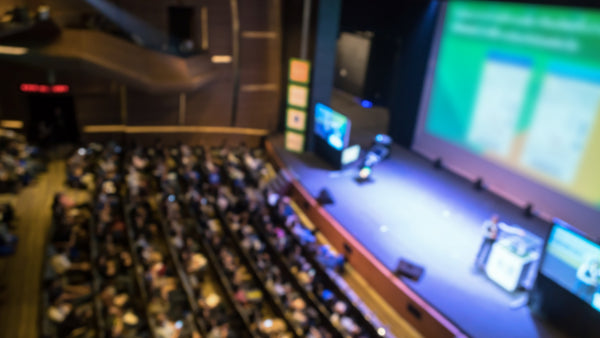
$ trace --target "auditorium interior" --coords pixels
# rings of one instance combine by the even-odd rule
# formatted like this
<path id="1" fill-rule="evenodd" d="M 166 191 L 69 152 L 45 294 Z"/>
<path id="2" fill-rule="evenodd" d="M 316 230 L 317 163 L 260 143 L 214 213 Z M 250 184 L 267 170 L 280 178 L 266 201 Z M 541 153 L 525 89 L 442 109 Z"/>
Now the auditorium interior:
<path id="1" fill-rule="evenodd" d="M 35 0 L 0 0 L 0 337 L 143 337 L 147 338 L 304 337 L 598 337 L 600 328 L 600 5 L 594 0 Z"/>

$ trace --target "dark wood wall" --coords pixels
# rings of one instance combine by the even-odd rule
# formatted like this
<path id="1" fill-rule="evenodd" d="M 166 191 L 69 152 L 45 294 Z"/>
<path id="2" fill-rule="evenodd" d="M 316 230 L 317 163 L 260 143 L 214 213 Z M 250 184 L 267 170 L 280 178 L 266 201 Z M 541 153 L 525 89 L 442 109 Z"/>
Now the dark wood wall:
<path id="1" fill-rule="evenodd" d="M 275 130 L 278 121 L 281 94 L 281 0 L 239 0 L 239 93 L 238 98 L 236 126 Z M 54 74 L 57 82 L 71 85 L 80 126 L 95 125 L 111 125 L 125 123 L 129 125 L 180 125 L 180 113 L 181 93 L 150 94 L 135 88 L 126 87 L 122 96 L 123 85 L 111 79 L 85 73 L 75 63 L 72 70 L 56 70 Z M 195 7 L 194 40 L 201 46 L 202 40 L 202 7 L 207 11 L 208 55 L 232 55 L 232 13 L 229 0 L 113 0 L 112 2 L 134 14 L 156 28 L 166 32 L 168 25 L 168 6 L 179 5 Z M 184 93 L 185 111 L 184 125 L 230 126 L 234 93 L 234 63 L 213 64 L 218 73 L 216 80 L 194 92 Z M 38 67 L 0 62 L 0 72 L 5 80 L 0 83 L 0 119 L 17 119 L 27 121 L 28 111 L 26 96 L 18 92 L 18 84 L 25 82 L 46 83 L 49 71 Z M 42 2 L 50 5 L 53 18 L 60 24 L 72 25 L 81 19 L 81 13 L 94 11 L 82 0 L 3 0 L 0 10 L 5 10 L 17 4 L 26 4 L 33 10 Z M 125 102 L 127 118 L 122 122 L 121 105 Z"/>

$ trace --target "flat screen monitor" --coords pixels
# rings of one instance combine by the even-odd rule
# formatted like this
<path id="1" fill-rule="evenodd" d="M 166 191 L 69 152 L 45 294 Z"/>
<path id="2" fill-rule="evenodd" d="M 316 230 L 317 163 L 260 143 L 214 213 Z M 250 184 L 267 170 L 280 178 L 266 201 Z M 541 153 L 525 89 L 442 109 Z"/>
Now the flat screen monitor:
<path id="1" fill-rule="evenodd" d="M 559 220 L 555 220 L 545 248 L 545 255 L 541 267 L 540 273 L 583 301 L 597 311 L 600 311 L 600 245 L 575 230 L 567 224 Z"/>
<path id="2" fill-rule="evenodd" d="M 318 102 L 315 107 L 315 134 L 327 142 L 333 148 L 341 151 L 343 148 L 348 147 L 351 123 L 349 119 L 345 116 L 325 105 Z"/>

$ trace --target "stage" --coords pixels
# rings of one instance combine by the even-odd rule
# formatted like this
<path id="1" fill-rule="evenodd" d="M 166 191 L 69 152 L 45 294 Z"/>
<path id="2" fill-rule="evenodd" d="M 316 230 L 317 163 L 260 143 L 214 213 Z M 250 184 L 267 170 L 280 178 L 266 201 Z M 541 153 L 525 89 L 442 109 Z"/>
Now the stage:
<path id="1" fill-rule="evenodd" d="M 337 221 L 385 266 L 393 271 L 402 257 L 425 267 L 425 272 L 419 282 L 402 279 L 410 288 L 468 335 L 478 337 L 563 337 L 561 333 L 533 315 L 527 306 L 514 307 L 527 296 L 523 290 L 510 294 L 474 268 L 475 257 L 482 240 L 481 223 L 495 213 L 499 214 L 502 221 L 510 225 L 518 225 L 543 240 L 550 229 L 549 225 L 539 220 L 525 217 L 523 211 L 488 192 L 476 190 L 471 183 L 445 170 L 437 169 L 423 158 L 398 146 L 393 146 L 391 157 L 373 168 L 373 181 L 360 184 L 354 181 L 357 170 L 356 165 L 341 171 L 336 171 L 323 160 L 310 153 L 297 155 L 283 150 L 283 136 L 277 136 L 270 139 L 278 155 L 295 177 L 312 196 L 316 196 L 322 188 L 327 188 L 333 197 L 335 204 L 323 206 Z M 352 139 L 363 147 L 369 145 L 370 136 L 356 137 L 357 131 Z"/>

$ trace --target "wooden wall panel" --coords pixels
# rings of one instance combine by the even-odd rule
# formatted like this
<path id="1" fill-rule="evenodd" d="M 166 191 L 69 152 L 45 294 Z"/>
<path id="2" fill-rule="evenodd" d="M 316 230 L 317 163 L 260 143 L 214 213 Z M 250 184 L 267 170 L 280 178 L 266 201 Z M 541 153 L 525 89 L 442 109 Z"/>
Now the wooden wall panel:
<path id="1" fill-rule="evenodd" d="M 221 134 L 196 134 L 186 133 L 174 134 L 170 133 L 160 134 L 137 134 L 127 135 L 120 133 L 96 133 L 92 134 L 85 134 L 82 138 L 83 142 L 104 142 L 116 140 L 125 144 L 129 144 L 133 142 L 144 145 L 153 145 L 159 138 L 164 144 L 173 145 L 179 142 L 183 142 L 194 145 L 215 146 L 219 146 L 225 144 L 233 146 L 240 145 L 242 142 L 251 147 L 258 147 L 261 143 L 261 137 L 256 136 Z"/>
<path id="2" fill-rule="evenodd" d="M 199 125 L 222 126 L 229 126 L 231 117 L 232 84 L 231 79 L 231 72 L 229 65 L 225 65 L 219 80 L 209 86 L 198 91 L 187 95 L 187 100 L 186 125 Z"/>
<path id="3" fill-rule="evenodd" d="M 278 93 L 271 91 L 260 91 L 256 92 L 241 92 L 239 98 L 239 107 L 237 121 L 237 126 L 274 130 L 278 122 L 276 118 L 278 106 Z"/>
<path id="4" fill-rule="evenodd" d="M 168 16 L 167 9 L 168 5 L 175 4 L 174 2 L 162 0 L 115 0 L 113 2 L 130 13 L 135 15 L 153 27 L 167 33 L 168 27 Z"/>
<path id="5" fill-rule="evenodd" d="M 121 118 L 119 112 L 120 103 L 118 95 L 103 94 L 105 95 L 76 95 L 74 98 L 75 109 L 77 113 L 77 118 L 79 126 L 92 125 L 116 125 L 121 124 Z"/>
<path id="6" fill-rule="evenodd" d="M 128 89 L 127 98 L 127 108 L 128 112 L 127 125 L 178 125 L 179 100 L 179 96 L 171 94 L 167 95 L 149 95 L 143 92 L 139 92 Z"/>
<path id="7" fill-rule="evenodd" d="M 256 31 L 266 31 L 271 30 L 269 18 L 269 7 L 271 4 L 272 0 L 261 0 L 249 1 L 239 0 L 240 20 L 243 24 L 243 30 Z"/>
<path id="8" fill-rule="evenodd" d="M 240 1 L 240 24 L 241 28 L 240 51 L 240 89 L 237 122 L 238 126 L 249 126 L 273 130 L 277 129 L 281 94 L 280 84 L 282 67 L 281 62 L 281 23 L 280 0 L 256 0 L 251 3 L 247 1 Z"/>
<path id="9" fill-rule="evenodd" d="M 241 31 L 276 32 L 277 36 L 268 38 L 240 38 L 240 87 L 237 126 L 275 129 L 278 118 L 281 71 L 280 0 L 239 0 L 240 26 Z M 168 26 L 168 5 L 182 5 L 195 7 L 196 43 L 201 39 L 201 8 L 206 5 L 208 16 L 209 55 L 231 55 L 232 48 L 230 0 L 109 0 L 159 29 L 166 30 Z M 72 71 L 56 71 L 57 83 L 65 83 L 71 86 L 80 125 L 121 124 L 119 83 L 111 79 L 92 76 L 75 63 Z M 233 73 L 232 64 L 214 64 L 221 72 L 217 80 L 195 92 L 186 93 L 186 125 L 230 126 L 233 91 Z M 179 125 L 179 92 L 166 95 L 154 95 L 127 87 L 127 97 L 128 123 L 132 125 Z M 26 96 L 18 93 L 18 85 L 23 82 L 47 83 L 47 70 L 28 66 L 0 63 L 0 72 L 7 80 L 0 84 L 0 113 L 5 118 L 26 120 L 29 116 Z M 81 14 L 95 11 L 83 0 L 0 0 L 0 8 L 10 8 L 17 4 L 26 3 L 33 10 L 42 2 L 51 6 L 51 15 L 62 18 L 59 23 L 81 19 Z M 258 90 L 245 90 L 245 85 L 269 85 Z"/>
<path id="10" fill-rule="evenodd" d="M 208 13 L 209 37 L 209 50 L 211 55 L 231 55 L 232 51 L 232 47 L 231 43 L 232 39 L 231 16 L 230 2 L 227 0 L 207 0 L 206 3 Z"/>
<path id="11" fill-rule="evenodd" d="M 241 69 L 240 74 L 240 82 L 242 86 L 245 84 L 275 84 L 279 86 L 280 71 L 281 67 L 273 66 L 280 63 L 280 54 L 273 53 L 273 49 L 277 47 L 280 43 L 275 39 L 248 39 L 242 38 L 240 52 L 241 53 L 240 60 Z"/>

